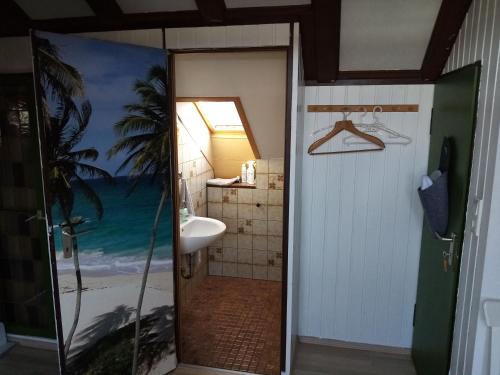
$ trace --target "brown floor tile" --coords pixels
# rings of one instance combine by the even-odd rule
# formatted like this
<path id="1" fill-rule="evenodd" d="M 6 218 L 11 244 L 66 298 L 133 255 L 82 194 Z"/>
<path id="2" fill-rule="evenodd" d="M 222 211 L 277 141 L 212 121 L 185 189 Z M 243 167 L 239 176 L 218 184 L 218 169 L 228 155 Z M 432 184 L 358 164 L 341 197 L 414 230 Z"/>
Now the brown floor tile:
<path id="1" fill-rule="evenodd" d="M 199 286 L 182 312 L 182 339 L 183 362 L 190 364 L 269 375 L 280 375 L 281 294 L 281 282 L 213 276 L 209 276 Z"/>

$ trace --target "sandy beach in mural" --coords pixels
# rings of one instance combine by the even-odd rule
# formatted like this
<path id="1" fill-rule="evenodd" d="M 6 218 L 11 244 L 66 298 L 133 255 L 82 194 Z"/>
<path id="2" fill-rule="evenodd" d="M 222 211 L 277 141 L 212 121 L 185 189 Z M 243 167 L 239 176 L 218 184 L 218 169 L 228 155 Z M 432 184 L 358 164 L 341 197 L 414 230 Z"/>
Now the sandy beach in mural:
<path id="1" fill-rule="evenodd" d="M 119 323 L 112 328 L 117 329 L 135 321 L 135 312 L 142 274 L 126 274 L 109 276 L 85 275 L 85 272 L 82 276 L 83 282 L 82 305 L 78 327 L 76 331 L 74 344 L 76 348 L 84 344 L 81 333 L 98 321 L 102 321 L 103 317 L 108 316 L 115 324 L 118 317 Z M 174 306 L 174 295 L 172 270 L 149 273 L 142 311 L 143 316 L 150 314 L 160 305 Z M 76 281 L 73 273 L 59 274 L 59 283 L 61 310 L 65 312 L 62 316 L 63 332 L 68 333 L 72 323 L 76 297 Z M 166 370 L 171 368 L 172 364 L 167 362 L 175 360 L 173 356 L 169 356 L 167 361 L 160 361 L 155 368 L 151 369 L 151 374 L 163 374 Z M 92 338 L 96 340 L 106 335 L 111 327 L 108 324 L 108 330 L 104 328 Z M 111 317 L 110 312 L 116 311 L 119 306 L 119 316 Z"/>

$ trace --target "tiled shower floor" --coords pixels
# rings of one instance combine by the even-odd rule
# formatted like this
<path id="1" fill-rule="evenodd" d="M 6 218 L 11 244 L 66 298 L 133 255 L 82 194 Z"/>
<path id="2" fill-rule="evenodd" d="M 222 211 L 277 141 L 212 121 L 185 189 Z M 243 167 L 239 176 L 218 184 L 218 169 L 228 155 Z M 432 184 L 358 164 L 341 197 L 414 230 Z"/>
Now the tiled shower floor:
<path id="1" fill-rule="evenodd" d="M 182 314 L 182 361 L 189 364 L 269 375 L 280 375 L 281 287 L 280 282 L 213 276 L 208 276 L 200 285 L 193 295 Z"/>

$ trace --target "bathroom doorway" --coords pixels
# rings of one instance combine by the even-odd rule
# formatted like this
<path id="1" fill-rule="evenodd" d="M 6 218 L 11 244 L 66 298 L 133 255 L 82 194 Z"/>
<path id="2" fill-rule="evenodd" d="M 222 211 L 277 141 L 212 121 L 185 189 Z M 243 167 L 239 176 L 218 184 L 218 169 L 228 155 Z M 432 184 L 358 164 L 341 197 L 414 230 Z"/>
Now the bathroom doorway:
<path id="1" fill-rule="evenodd" d="M 284 363 L 284 334 L 286 318 L 286 226 L 287 176 L 285 142 L 289 130 L 288 76 L 290 52 L 287 47 L 273 48 L 253 48 L 233 50 L 175 51 L 172 58 L 175 84 L 177 139 L 178 204 L 180 236 L 188 217 L 215 219 L 225 225 L 224 235 L 203 248 L 189 253 L 182 245 L 183 237 L 178 241 L 181 245 L 177 252 L 177 342 L 179 362 L 183 364 L 270 375 L 280 374 Z"/>

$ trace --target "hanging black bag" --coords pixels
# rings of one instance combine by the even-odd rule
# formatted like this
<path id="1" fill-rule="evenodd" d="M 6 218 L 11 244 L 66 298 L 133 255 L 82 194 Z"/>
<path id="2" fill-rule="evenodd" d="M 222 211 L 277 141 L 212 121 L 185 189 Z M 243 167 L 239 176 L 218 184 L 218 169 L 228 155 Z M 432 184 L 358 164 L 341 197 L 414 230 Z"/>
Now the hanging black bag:
<path id="1" fill-rule="evenodd" d="M 418 192 L 424 211 L 427 222 L 433 234 L 437 234 L 441 236 L 445 236 L 447 232 L 448 226 L 449 211 L 448 202 L 449 197 L 448 190 L 448 173 L 451 156 L 451 139 L 445 136 L 441 149 L 441 153 L 438 173 L 435 172 L 431 175 L 439 175 L 433 180 L 433 184 L 429 187 L 423 190 L 418 187 Z"/>

